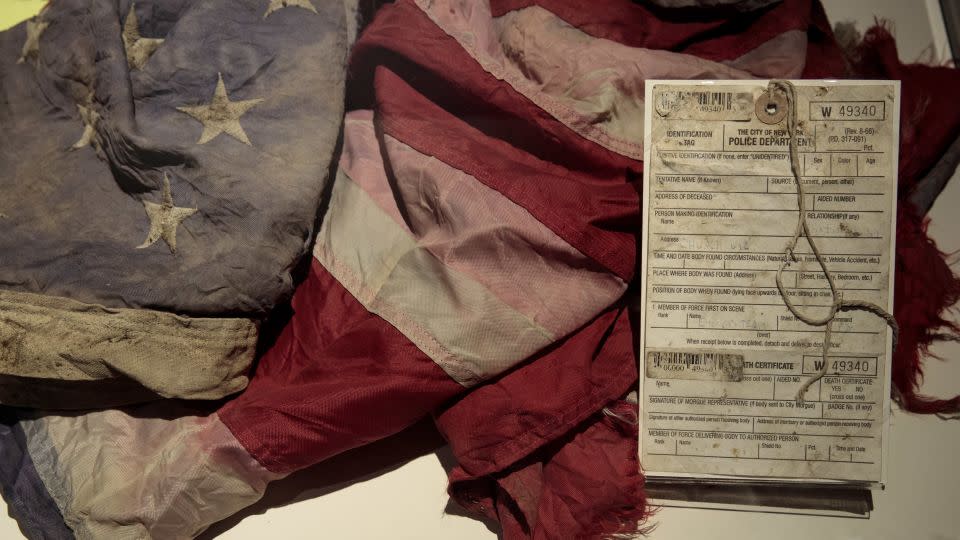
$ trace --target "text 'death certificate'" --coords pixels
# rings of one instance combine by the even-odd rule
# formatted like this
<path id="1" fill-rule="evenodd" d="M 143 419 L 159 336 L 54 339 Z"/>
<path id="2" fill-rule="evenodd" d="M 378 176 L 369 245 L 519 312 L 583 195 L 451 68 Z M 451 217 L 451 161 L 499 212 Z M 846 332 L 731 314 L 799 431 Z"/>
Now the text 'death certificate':
<path id="1" fill-rule="evenodd" d="M 798 389 L 823 366 L 824 327 L 808 325 L 789 312 L 775 282 L 800 216 L 796 183 L 791 170 L 787 116 L 790 106 L 782 95 L 770 97 L 767 81 L 649 81 L 646 90 L 646 115 L 641 359 L 641 463 L 650 475 L 682 477 L 720 475 L 769 479 L 841 480 L 867 483 L 882 482 L 890 388 L 891 332 L 882 318 L 865 311 L 839 311 L 834 319 L 826 373 L 799 398 Z M 809 231 L 843 299 L 870 301 L 891 312 L 899 118 L 899 83 L 887 81 L 794 81 L 797 119 L 796 142 Z M 825 275 L 803 236 L 794 251 L 795 259 L 782 271 L 782 282 L 791 302 L 807 317 L 827 317 L 834 302 Z"/>

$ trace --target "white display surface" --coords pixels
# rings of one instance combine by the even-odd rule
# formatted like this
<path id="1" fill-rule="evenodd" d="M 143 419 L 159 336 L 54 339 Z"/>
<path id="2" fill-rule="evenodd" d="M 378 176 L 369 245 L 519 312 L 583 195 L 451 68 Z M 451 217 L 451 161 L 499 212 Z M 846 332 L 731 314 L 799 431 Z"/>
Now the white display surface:
<path id="1" fill-rule="evenodd" d="M 271 539 L 295 540 L 324 538 L 339 539 L 493 539 L 497 535 L 480 521 L 444 512 L 447 506 L 445 465 L 452 461 L 446 451 L 432 453 L 424 440 L 432 436 L 421 426 L 410 433 L 316 467 L 271 487 L 267 499 L 278 505 L 230 522 L 229 530 L 220 525 L 204 537 L 230 540 Z M 659 525 L 651 537 L 656 540 L 776 538 L 790 540 L 872 539 L 960 539 L 960 510 L 956 509 L 960 491 L 960 422 L 903 413 L 895 409 L 892 419 L 886 491 L 874 493 L 875 511 L 869 519 L 804 516 L 672 508 L 661 509 L 652 520 Z M 903 60 L 915 60 L 931 44 L 942 58 L 947 57 L 943 27 L 930 28 L 939 15 L 937 0 L 824 0 L 831 21 L 855 19 L 862 30 L 872 23 L 874 14 L 892 21 Z M 933 208 L 930 232 L 943 251 L 952 252 L 960 249 L 960 178 L 954 178 Z M 933 359 L 927 362 L 925 392 L 945 396 L 960 389 L 960 343 L 938 345 L 933 352 L 953 361 L 944 364 Z M 0 540 L 23 538 L 15 521 L 0 511 Z"/>

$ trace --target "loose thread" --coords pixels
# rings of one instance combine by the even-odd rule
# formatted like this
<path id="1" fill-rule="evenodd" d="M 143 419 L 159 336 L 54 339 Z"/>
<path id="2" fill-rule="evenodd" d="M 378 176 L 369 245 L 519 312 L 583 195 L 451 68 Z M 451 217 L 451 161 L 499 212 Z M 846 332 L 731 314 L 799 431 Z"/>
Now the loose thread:
<path id="1" fill-rule="evenodd" d="M 892 349 L 896 350 L 899 334 L 899 328 L 894 317 L 879 305 L 870 302 L 843 300 L 842 293 L 837 290 L 833 275 L 828 269 L 814 238 L 810 233 L 807 223 L 804 188 L 801 179 L 796 132 L 797 127 L 796 92 L 794 85 L 790 81 L 770 80 L 768 87 L 768 95 L 772 96 L 775 91 L 783 92 L 786 98 L 787 112 L 786 116 L 791 170 L 795 183 L 798 200 L 799 215 L 794 235 L 785 248 L 785 257 L 776 274 L 776 283 L 779 293 L 788 309 L 796 318 L 810 326 L 824 326 L 824 341 L 822 349 L 822 364 L 820 370 L 811 376 L 802 384 L 797 393 L 796 400 L 803 404 L 806 391 L 815 383 L 827 374 L 829 350 L 831 346 L 832 324 L 837 313 L 841 311 L 867 311 L 883 319 L 892 330 Z M 817 262 L 822 269 L 831 292 L 832 302 L 828 314 L 820 319 L 803 314 L 790 300 L 782 281 L 782 273 L 793 262 L 798 262 L 795 252 L 800 237 L 805 237 Z"/>

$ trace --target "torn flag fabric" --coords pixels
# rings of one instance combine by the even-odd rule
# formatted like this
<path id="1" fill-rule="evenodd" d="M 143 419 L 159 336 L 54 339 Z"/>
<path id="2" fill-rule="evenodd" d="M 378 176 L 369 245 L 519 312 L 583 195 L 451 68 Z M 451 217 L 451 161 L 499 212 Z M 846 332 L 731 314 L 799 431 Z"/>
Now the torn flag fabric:
<path id="1" fill-rule="evenodd" d="M 636 405 L 625 398 L 637 383 L 630 287 L 635 281 L 642 165 L 643 87 L 645 79 L 837 77 L 911 70 L 904 82 L 904 117 L 901 153 L 901 201 L 915 194 L 960 131 L 960 114 L 935 114 L 918 105 L 923 94 L 960 86 L 955 70 L 901 66 L 881 31 L 856 52 L 840 50 L 818 2 L 795 0 L 712 6 L 692 17 L 688 6 L 651 8 L 625 0 L 596 1 L 588 11 L 572 0 L 402 0 L 381 9 L 353 48 L 342 151 L 322 212 L 309 269 L 292 300 L 292 315 L 265 349 L 247 390 L 224 404 L 192 405 L 166 402 L 74 414 L 14 410 L 0 430 L 0 462 L 18 464 L 0 469 L 0 488 L 27 535 L 39 538 L 189 538 L 260 498 L 269 482 L 350 449 L 381 439 L 431 415 L 457 457 L 449 492 L 466 508 L 500 522 L 505 538 L 597 537 L 637 532 L 648 515 L 637 454 Z M 902 297 L 935 269 L 934 292 L 956 290 L 956 281 L 922 227 L 922 216 L 903 201 L 898 232 L 914 240 L 898 250 L 897 305 L 914 305 Z M 897 350 L 897 384 L 904 397 L 917 396 L 917 351 L 945 327 L 940 315 L 948 298 L 930 299 L 897 314 L 902 330 L 917 335 Z M 931 152 L 914 150 L 907 135 L 935 122 Z"/>
<path id="2" fill-rule="evenodd" d="M 256 347 L 259 322 L 290 297 L 310 244 L 341 126 L 348 33 L 355 20 L 344 2 L 323 2 L 319 9 L 308 2 L 247 1 L 59 0 L 49 3 L 36 17 L 0 35 L 0 297 L 0 403 L 51 408 L 90 408 L 166 397 L 215 400 L 245 388 Z"/>

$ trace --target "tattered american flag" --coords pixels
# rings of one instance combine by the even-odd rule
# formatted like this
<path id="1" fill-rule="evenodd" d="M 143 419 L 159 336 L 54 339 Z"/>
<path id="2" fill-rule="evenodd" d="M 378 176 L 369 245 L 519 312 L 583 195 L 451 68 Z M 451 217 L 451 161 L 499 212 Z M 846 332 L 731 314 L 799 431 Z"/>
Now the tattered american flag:
<path id="1" fill-rule="evenodd" d="M 400 0 L 381 9 L 352 47 L 345 118 L 341 118 L 344 50 L 354 31 L 342 2 L 314 0 L 57 0 L 36 18 L 0 35 L 0 88 L 8 98 L 0 106 L 0 189 L 14 196 L 1 200 L 2 310 L 8 295 L 51 295 L 103 306 L 103 317 L 144 309 L 174 313 L 184 330 L 239 320 L 227 336 L 274 310 L 297 280 L 291 314 L 281 309 L 263 328 L 259 360 L 247 390 L 225 402 L 188 405 L 168 402 L 71 414 L 10 410 L 0 434 L 0 487 L 26 534 L 39 538 L 186 538 L 258 500 L 271 481 L 352 448 L 386 437 L 431 414 L 459 462 L 451 474 L 451 494 L 470 511 L 499 520 L 506 538 L 586 537 L 635 533 L 647 515 L 636 445 L 636 405 L 624 399 L 637 382 L 629 288 L 635 277 L 642 177 L 643 89 L 645 79 L 842 77 L 861 74 L 904 79 L 902 198 L 910 195 L 960 131 L 960 110 L 916 108 L 918 97 L 931 88 L 960 88 L 955 71 L 900 66 L 888 35 L 879 32 L 852 57 L 838 47 L 818 1 L 718 2 L 686 19 L 695 3 L 662 1 L 657 9 L 621 0 L 597 0 L 587 10 L 576 0 Z M 149 344 L 166 333 L 154 321 L 132 364 L 110 362 L 113 346 L 94 343 L 94 384 L 130 379 L 166 397 L 221 397 L 245 384 L 250 341 L 205 357 L 233 359 L 199 369 L 195 352 Z M 902 311 L 897 383 L 907 407 L 951 407 L 916 396 L 916 352 L 945 327 L 939 313 L 959 287 L 908 203 L 903 203 L 899 235 L 911 235 L 911 254 L 899 253 L 898 294 L 935 272 L 926 301 Z M 234 373 L 205 381 L 216 393 L 160 392 L 169 382 L 219 371 Z M 130 368 L 130 364 L 156 370 L 156 383 Z M 911 136 L 922 124 L 926 138 L 921 148 Z"/>

